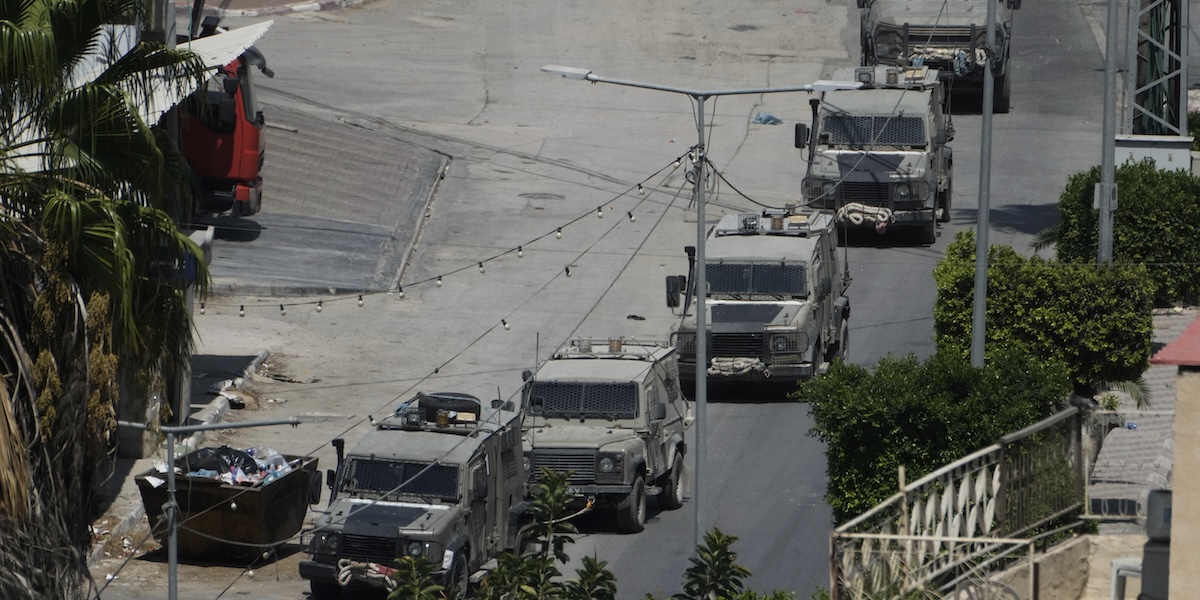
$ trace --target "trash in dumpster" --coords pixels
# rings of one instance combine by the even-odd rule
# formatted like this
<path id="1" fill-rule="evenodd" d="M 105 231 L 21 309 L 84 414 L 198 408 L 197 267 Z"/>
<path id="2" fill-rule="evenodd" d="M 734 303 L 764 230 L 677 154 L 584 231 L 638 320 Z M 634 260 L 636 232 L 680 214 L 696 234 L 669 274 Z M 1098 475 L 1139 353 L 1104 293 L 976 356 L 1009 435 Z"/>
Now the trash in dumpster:
<path id="1" fill-rule="evenodd" d="M 226 446 L 215 448 L 200 448 L 176 460 L 176 472 L 194 478 L 216 479 L 229 483 L 257 485 L 269 483 L 292 471 L 293 465 L 274 449 L 264 447 L 241 450 Z M 164 464 L 160 472 L 165 472 Z"/>

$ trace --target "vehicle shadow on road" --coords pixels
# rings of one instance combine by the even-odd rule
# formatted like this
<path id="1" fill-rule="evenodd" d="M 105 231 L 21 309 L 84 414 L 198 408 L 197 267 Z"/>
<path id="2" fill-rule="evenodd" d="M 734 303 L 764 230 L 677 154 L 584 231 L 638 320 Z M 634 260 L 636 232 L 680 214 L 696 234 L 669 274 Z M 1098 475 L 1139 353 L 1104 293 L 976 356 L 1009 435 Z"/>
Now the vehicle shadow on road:
<path id="1" fill-rule="evenodd" d="M 921 231 L 915 227 L 892 227 L 881 233 L 867 227 L 852 227 L 840 229 L 839 234 L 839 246 L 854 248 L 884 248 L 907 247 L 924 247 L 929 246 L 921 238 Z"/>
<path id="2" fill-rule="evenodd" d="M 259 549 L 240 551 L 235 551 L 219 556 L 193 557 L 179 557 L 179 563 L 195 566 L 255 569 L 282 561 L 298 553 L 302 552 L 305 548 L 300 544 L 284 543 L 271 550 L 263 551 Z M 168 557 L 166 546 L 161 546 L 138 557 L 137 560 L 156 563 L 168 563 Z"/>
<path id="3" fill-rule="evenodd" d="M 218 240 L 234 242 L 249 242 L 257 240 L 261 235 L 263 227 L 260 223 L 254 220 L 242 217 L 220 216 L 222 217 L 201 217 L 196 219 L 194 225 L 199 227 L 212 226 L 216 228 L 214 237 Z"/>
<path id="4" fill-rule="evenodd" d="M 605 534 L 628 535 L 628 533 L 619 531 L 617 527 L 617 518 L 614 507 L 606 507 L 589 511 L 570 520 L 576 527 L 581 535 Z M 659 506 L 657 498 L 652 496 L 647 499 L 646 528 L 652 528 L 657 521 L 657 516 L 666 511 Z"/>
<path id="5" fill-rule="evenodd" d="M 788 396 L 796 391 L 797 385 L 796 381 L 760 382 L 749 383 L 745 382 L 732 383 L 724 382 L 716 382 L 709 380 L 708 387 L 707 401 L 713 403 L 744 404 L 759 404 L 795 401 Z M 695 401 L 694 389 L 685 389 L 685 395 L 689 401 Z"/>

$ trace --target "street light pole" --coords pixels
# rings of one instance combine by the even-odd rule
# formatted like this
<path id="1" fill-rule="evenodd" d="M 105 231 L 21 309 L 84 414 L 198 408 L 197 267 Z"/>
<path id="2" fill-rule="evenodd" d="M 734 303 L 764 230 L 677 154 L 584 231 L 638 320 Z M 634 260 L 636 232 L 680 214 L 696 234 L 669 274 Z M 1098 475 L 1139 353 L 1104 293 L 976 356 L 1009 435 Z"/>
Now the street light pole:
<path id="1" fill-rule="evenodd" d="M 996 36 L 996 2 L 992 1 L 987 4 L 985 32 L 987 49 L 982 99 L 981 148 L 976 236 L 976 253 L 972 321 L 972 335 L 970 360 L 972 367 L 983 368 L 985 363 L 987 277 L 988 258 L 990 250 L 989 236 L 991 165 L 991 156 L 995 84 L 993 71 Z"/>
<path id="2" fill-rule="evenodd" d="M 821 80 L 807 85 L 764 88 L 754 88 L 713 91 L 704 91 L 602 77 L 587 69 L 548 65 L 540 70 L 570 79 L 640 88 L 686 95 L 696 102 L 696 122 L 698 137 L 693 168 L 693 183 L 697 214 L 696 269 L 694 280 L 697 299 L 696 318 L 696 372 L 695 376 L 696 426 L 696 457 L 693 471 L 696 488 L 693 495 L 695 510 L 695 544 L 699 547 L 709 526 L 705 509 L 706 470 L 702 467 L 706 464 L 707 378 L 708 353 L 705 255 L 705 223 L 704 164 L 706 153 L 704 126 L 706 120 L 705 101 L 709 98 L 718 96 L 794 92 L 818 92 L 861 88 L 862 84 L 855 82 L 842 82 Z"/>
<path id="3" fill-rule="evenodd" d="M 159 430 L 166 434 L 167 453 L 167 467 L 168 500 L 163 508 L 166 515 L 168 527 L 168 600 L 178 600 L 178 574 L 177 523 L 178 505 L 176 499 L 176 480 L 174 471 L 176 434 L 221 429 L 234 429 L 282 425 L 290 425 L 294 427 L 302 423 L 324 422 L 336 418 L 325 416 L 297 416 L 286 419 L 244 422 L 240 423 L 214 423 L 186 426 L 159 426 Z M 146 430 L 151 426 L 145 423 L 118 421 L 118 427 Z"/>

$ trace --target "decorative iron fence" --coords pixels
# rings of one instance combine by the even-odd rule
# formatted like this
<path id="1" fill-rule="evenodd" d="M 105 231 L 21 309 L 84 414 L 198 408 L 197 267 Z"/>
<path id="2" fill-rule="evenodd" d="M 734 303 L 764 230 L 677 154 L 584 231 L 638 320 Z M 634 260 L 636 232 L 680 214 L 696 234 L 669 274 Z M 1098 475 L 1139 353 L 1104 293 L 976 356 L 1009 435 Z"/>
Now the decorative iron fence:
<path id="1" fill-rule="evenodd" d="M 1072 407 L 1029 427 L 1009 435 L 995 443 L 910 483 L 906 483 L 901 469 L 899 492 L 865 513 L 835 529 L 831 538 L 831 592 L 834 600 L 936 597 L 1024 558 L 1024 550 L 1031 551 L 1040 531 L 1061 518 L 1080 513 L 1084 507 L 1084 459 L 1081 435 L 1085 411 Z"/>

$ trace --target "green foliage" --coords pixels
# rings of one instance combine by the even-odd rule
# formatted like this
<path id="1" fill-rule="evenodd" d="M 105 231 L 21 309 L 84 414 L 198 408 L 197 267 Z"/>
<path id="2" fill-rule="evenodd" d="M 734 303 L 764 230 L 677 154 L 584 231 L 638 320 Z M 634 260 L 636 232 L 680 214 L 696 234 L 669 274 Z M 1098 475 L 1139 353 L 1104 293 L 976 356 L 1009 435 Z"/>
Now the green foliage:
<path id="1" fill-rule="evenodd" d="M 741 565 L 736 564 L 736 554 L 732 549 L 732 544 L 737 540 L 736 536 L 724 534 L 718 529 L 714 528 L 705 533 L 703 545 L 697 548 L 697 556 L 689 559 L 692 564 L 685 572 L 683 583 L 683 593 L 672 596 L 672 600 L 710 600 L 736 597 L 744 591 L 743 580 L 750 575 L 750 571 Z"/>
<path id="2" fill-rule="evenodd" d="M 432 582 L 436 565 L 423 557 L 417 558 L 408 556 L 395 559 L 396 570 L 391 576 L 398 586 L 388 595 L 388 600 L 439 600 L 445 597 L 445 588 Z"/>
<path id="3" fill-rule="evenodd" d="M 1118 207 L 1114 215 L 1113 234 L 1113 259 L 1115 264 L 1145 264 L 1153 286 L 1153 299 L 1160 306 L 1179 302 L 1195 303 L 1200 296 L 1200 244 L 1195 244 L 1196 232 L 1200 230 L 1200 179 L 1186 170 L 1159 170 L 1151 160 L 1135 163 L 1129 162 L 1117 168 L 1115 178 L 1119 192 Z M 1057 258 L 1066 263 L 1095 263 L 1097 254 L 1098 214 L 1093 207 L 1094 185 L 1100 181 L 1100 168 L 1094 168 L 1071 176 L 1059 200 L 1060 220 L 1057 237 Z"/>
<path id="4" fill-rule="evenodd" d="M 840 524 L 878 504 L 897 491 L 897 468 L 904 464 L 910 481 L 1058 411 L 1070 388 L 1064 366 L 1019 349 L 994 346 L 984 369 L 973 368 L 962 353 L 941 351 L 922 362 L 913 355 L 884 357 L 873 370 L 840 362 L 833 365 L 823 377 L 803 382 L 794 397 L 810 403 L 810 411 L 815 423 L 811 433 L 825 442 L 829 480 L 826 499 L 832 507 L 835 522 Z"/>
<path id="5" fill-rule="evenodd" d="M 598 560 L 594 557 L 583 557 L 583 565 L 577 572 L 578 578 L 567 581 L 564 587 L 564 597 L 574 599 L 615 600 L 617 589 L 615 578 L 611 572 L 607 570 L 607 562 Z"/>
<path id="6" fill-rule="evenodd" d="M 1090 263 L 1070 263 L 1020 256 L 1009 246 L 991 246 L 989 253 L 986 318 L 986 347 L 1022 347 L 1042 360 L 1060 362 L 1066 366 L 1074 386 L 1083 394 L 1105 382 L 1136 380 L 1148 366 L 1153 324 L 1150 310 L 1154 284 L 1145 266 L 1135 265 L 1100 267 Z M 934 306 L 935 332 L 939 351 L 969 356 L 973 300 L 975 244 L 973 231 L 962 231 L 949 246 L 933 274 L 939 292 Z"/>
<path id="7" fill-rule="evenodd" d="M 1200 112 L 1189 112 L 1187 121 L 1188 135 L 1193 138 L 1192 151 L 1200 151 Z"/>

